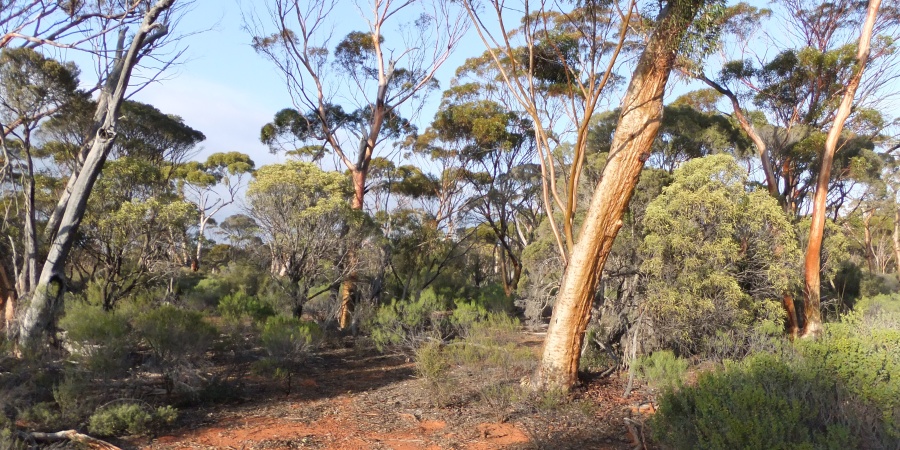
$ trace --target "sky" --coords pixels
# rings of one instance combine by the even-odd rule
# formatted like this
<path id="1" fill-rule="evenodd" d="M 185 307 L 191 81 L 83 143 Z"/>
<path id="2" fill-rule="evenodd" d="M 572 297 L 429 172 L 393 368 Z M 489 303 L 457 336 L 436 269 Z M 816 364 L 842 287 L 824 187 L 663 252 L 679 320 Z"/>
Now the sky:
<path id="1" fill-rule="evenodd" d="M 204 0 L 197 0 L 193 9 L 187 12 L 180 26 L 182 31 L 200 31 L 198 35 L 186 36 L 183 42 L 187 49 L 183 63 L 168 74 L 165 79 L 151 85 L 136 94 L 132 99 L 153 105 L 165 113 L 181 116 L 186 124 L 204 133 L 207 139 L 202 143 L 197 159 L 202 159 L 208 154 L 226 151 L 238 151 L 249 154 L 257 165 L 283 161 L 284 155 L 274 155 L 258 140 L 261 126 L 271 121 L 277 111 L 292 105 L 284 79 L 271 63 L 255 52 L 250 45 L 251 37 L 243 28 L 242 10 L 263 2 L 259 0 Z M 447 87 L 455 69 L 468 57 L 482 53 L 484 46 L 474 33 L 470 33 L 460 47 L 442 67 L 437 76 L 442 89 Z M 353 20 L 341 21 L 336 25 L 332 44 L 349 31 L 366 27 L 359 11 L 346 11 Z M 440 100 L 440 93 L 433 94 L 419 115 L 422 128 L 432 118 Z"/>
<path id="2" fill-rule="evenodd" d="M 250 44 L 250 34 L 243 29 L 242 9 L 262 8 L 265 0 L 195 0 L 190 10 L 186 12 L 177 32 L 189 34 L 180 42 L 187 50 L 182 62 L 162 80 L 147 87 L 132 98 L 153 105 L 165 113 L 181 116 L 186 124 L 204 133 L 207 139 L 200 145 L 196 158 L 201 160 L 211 153 L 237 151 L 249 154 L 257 166 L 285 160 L 284 154 L 273 154 L 259 140 L 259 130 L 281 109 L 292 106 L 283 78 L 271 63 L 255 53 Z M 455 70 L 469 57 L 481 54 L 485 46 L 471 28 L 453 54 L 436 75 L 442 90 L 447 88 Z M 367 28 L 361 12 L 349 1 L 338 7 L 330 48 L 349 31 Z M 440 100 L 440 91 L 434 93 L 419 114 L 417 125 L 423 129 L 434 115 Z M 668 101 L 680 94 L 699 87 L 695 84 L 687 86 L 672 77 Z"/>

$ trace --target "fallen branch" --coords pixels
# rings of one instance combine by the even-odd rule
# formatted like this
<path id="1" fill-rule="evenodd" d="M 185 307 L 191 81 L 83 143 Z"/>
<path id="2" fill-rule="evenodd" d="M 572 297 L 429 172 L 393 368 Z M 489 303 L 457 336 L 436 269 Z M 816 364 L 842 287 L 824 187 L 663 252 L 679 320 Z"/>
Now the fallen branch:
<path id="1" fill-rule="evenodd" d="M 67 430 L 51 433 L 35 432 L 31 433 L 21 432 L 17 433 L 20 438 L 27 441 L 54 442 L 67 440 L 83 444 L 92 449 L 105 450 L 121 450 L 120 448 L 102 440 L 86 435 L 79 433 L 75 430 Z"/>

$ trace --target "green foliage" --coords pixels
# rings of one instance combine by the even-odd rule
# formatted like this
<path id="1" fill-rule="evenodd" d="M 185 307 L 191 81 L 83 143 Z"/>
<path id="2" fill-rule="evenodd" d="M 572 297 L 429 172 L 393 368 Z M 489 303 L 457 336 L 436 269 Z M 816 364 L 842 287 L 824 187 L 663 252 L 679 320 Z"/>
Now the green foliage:
<path id="1" fill-rule="evenodd" d="M 797 284 L 799 251 L 791 224 L 775 200 L 764 191 L 746 191 L 747 175 L 730 155 L 719 154 L 689 161 L 675 171 L 673 182 L 648 205 L 643 223 L 647 231 L 643 245 L 646 258 L 641 268 L 648 276 L 646 303 L 658 333 L 666 345 L 685 353 L 704 352 L 704 343 L 720 329 L 746 330 L 761 311 L 769 310 L 764 304 L 773 301 Z"/>
<path id="2" fill-rule="evenodd" d="M 688 366 L 688 361 L 684 359 L 676 357 L 673 352 L 666 350 L 661 350 L 640 358 L 634 362 L 642 378 L 652 387 L 664 391 L 674 390 L 682 386 Z"/>
<path id="3" fill-rule="evenodd" d="M 291 317 L 279 315 L 268 318 L 259 337 L 264 347 L 271 357 L 283 360 L 298 360 L 308 353 L 322 339 L 322 332 L 316 323 L 302 320 Z"/>
<path id="4" fill-rule="evenodd" d="M 896 448 L 900 443 L 900 380 L 891 374 L 900 373 L 900 356 L 895 350 L 900 334 L 896 324 L 885 326 L 856 312 L 839 323 L 827 325 L 821 340 L 800 342 L 796 347 L 773 353 L 759 352 L 737 363 L 726 364 L 723 370 L 701 374 L 695 385 L 664 393 L 660 401 L 660 409 L 651 423 L 656 438 L 669 447 L 679 449 L 862 448 Z"/>
<path id="5" fill-rule="evenodd" d="M 678 449 L 723 449 L 734 448 L 757 449 L 796 448 L 815 448 L 827 442 L 833 442 L 837 448 L 852 448 L 854 443 L 848 439 L 846 426 L 836 419 L 829 420 L 824 410 L 821 418 L 819 407 L 827 407 L 830 401 L 834 401 L 826 385 L 820 384 L 810 372 L 796 370 L 779 358 L 765 354 L 758 354 L 721 372 L 701 374 L 695 386 L 686 387 L 677 392 L 669 391 L 662 395 L 659 410 L 651 422 L 655 437 L 668 446 Z M 843 442 L 834 441 L 843 436 Z"/>
<path id="6" fill-rule="evenodd" d="M 137 335 L 149 345 L 158 363 L 166 366 L 189 362 L 193 359 L 204 355 L 206 351 L 218 335 L 216 328 L 205 321 L 202 314 L 198 312 L 183 310 L 171 305 L 163 306 L 140 315 L 134 321 L 134 329 Z"/>
<path id="7" fill-rule="evenodd" d="M 244 317 L 248 317 L 257 322 L 261 322 L 276 314 L 272 306 L 255 296 L 251 296 L 244 293 L 240 291 L 225 296 L 219 301 L 218 310 L 222 316 L 232 320 L 239 320 Z"/>
<path id="8" fill-rule="evenodd" d="M 367 327 L 370 331 L 371 336 L 378 349 L 383 351 L 387 347 L 399 347 L 413 354 L 425 341 L 434 340 L 440 343 L 448 332 L 449 321 L 447 315 L 443 313 L 448 309 L 446 302 L 438 297 L 432 289 L 425 289 L 417 300 L 405 301 L 394 300 L 389 304 L 383 305 L 376 311 Z"/>
<path id="9" fill-rule="evenodd" d="M 858 301 L 855 306 L 855 311 L 868 316 L 877 316 L 882 315 L 895 318 L 900 322 L 900 294 L 889 294 L 891 295 L 884 294 L 863 298 Z"/>
<path id="10" fill-rule="evenodd" d="M 534 371 L 538 357 L 528 348 L 519 346 L 517 342 L 518 321 L 502 313 L 486 313 L 473 320 L 470 307 L 463 306 L 465 320 L 456 323 L 466 323 L 464 332 L 456 339 L 447 343 L 435 339 L 426 341 L 414 351 L 417 373 L 424 379 L 434 401 L 439 405 L 445 405 L 472 394 L 493 408 L 501 408 L 498 412 L 502 413 L 510 403 L 525 399 L 519 384 L 521 377 Z"/>
<path id="11" fill-rule="evenodd" d="M 70 302 L 66 314 L 59 322 L 60 328 L 66 332 L 67 339 L 71 342 L 73 351 L 72 358 L 82 363 L 86 369 L 96 374 L 108 377 L 120 374 L 127 369 L 126 355 L 131 349 L 133 344 L 130 337 L 131 328 L 127 318 L 123 313 L 116 311 L 105 311 L 101 308 L 80 302 Z"/>
<path id="12" fill-rule="evenodd" d="M 101 436 L 139 435 L 147 433 L 153 426 L 170 425 L 177 419 L 178 413 L 176 409 L 170 406 L 161 407 L 151 411 L 142 405 L 133 403 L 120 403 L 107 406 L 100 409 L 90 417 L 88 427 L 89 432 Z"/>
<path id="13" fill-rule="evenodd" d="M 40 429 L 50 429 L 60 423 L 61 418 L 58 410 L 53 402 L 39 402 L 29 407 L 20 413 L 19 418 L 25 421 L 35 424 Z"/>
<path id="14" fill-rule="evenodd" d="M 872 303 L 868 303 L 870 317 L 865 317 L 859 313 L 852 313 L 844 317 L 840 323 L 829 324 L 822 339 L 802 342 L 799 350 L 809 364 L 819 373 L 837 380 L 855 397 L 877 408 L 889 434 L 900 442 L 900 376 L 900 354 L 896 347 L 900 339 L 900 320 L 886 324 L 878 320 L 888 311 L 872 311 Z M 877 304 L 897 306 L 897 301 L 894 297 L 893 302 L 873 300 Z"/>
<path id="15" fill-rule="evenodd" d="M 92 392 L 95 388 L 86 374 L 81 374 L 74 371 L 67 371 L 64 377 L 59 383 L 54 386 L 52 391 L 54 400 L 58 406 L 60 417 L 63 423 L 77 424 L 83 422 L 90 414 L 94 412 L 100 399 Z"/>

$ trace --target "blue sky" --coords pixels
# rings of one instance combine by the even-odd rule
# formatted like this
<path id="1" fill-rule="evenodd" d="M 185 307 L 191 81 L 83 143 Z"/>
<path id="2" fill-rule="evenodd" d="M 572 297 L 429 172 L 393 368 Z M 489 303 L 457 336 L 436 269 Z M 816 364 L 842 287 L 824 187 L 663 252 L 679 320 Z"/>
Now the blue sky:
<path id="1" fill-rule="evenodd" d="M 208 154 L 223 151 L 240 151 L 250 155 L 258 165 L 284 160 L 283 155 L 273 155 L 258 139 L 260 128 L 271 119 L 278 110 L 292 105 L 283 78 L 271 63 L 255 53 L 251 47 L 249 34 L 242 29 L 241 9 L 261 2 L 252 0 L 244 0 L 242 6 L 235 0 L 206 1 L 198 0 L 180 24 L 181 32 L 208 30 L 183 39 L 187 50 L 183 63 L 159 82 L 149 86 L 135 95 L 133 99 L 154 105 L 164 113 L 180 115 L 188 125 L 204 133 L 207 137 L 197 158 L 202 159 Z M 468 57 L 482 53 L 484 46 L 475 34 L 470 32 L 463 44 L 442 67 L 437 77 L 442 89 L 447 87 L 455 69 Z M 342 20 L 336 25 L 332 45 L 349 31 L 366 27 L 359 12 L 352 9 L 346 13 L 351 20 Z M 424 128 L 433 116 L 440 99 L 440 92 L 432 95 L 419 117 L 419 126 Z"/>

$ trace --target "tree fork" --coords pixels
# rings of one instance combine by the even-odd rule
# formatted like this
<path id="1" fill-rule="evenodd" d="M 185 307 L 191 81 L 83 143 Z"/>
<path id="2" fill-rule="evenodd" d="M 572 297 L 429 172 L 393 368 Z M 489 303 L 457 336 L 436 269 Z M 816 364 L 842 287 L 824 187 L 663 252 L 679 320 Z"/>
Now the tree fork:
<path id="1" fill-rule="evenodd" d="M 534 380 L 534 387 L 542 389 L 557 388 L 568 389 L 576 383 L 580 353 L 595 291 L 604 265 L 622 223 L 621 219 L 630 200 L 651 147 L 661 125 L 664 90 L 674 63 L 678 46 L 703 2 L 695 0 L 676 0 L 668 3 L 660 13 L 657 26 L 640 58 L 623 101 L 607 164 L 603 172 L 601 181 L 596 187 L 576 244 L 569 259 L 543 348 L 543 356 Z"/>

